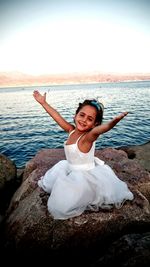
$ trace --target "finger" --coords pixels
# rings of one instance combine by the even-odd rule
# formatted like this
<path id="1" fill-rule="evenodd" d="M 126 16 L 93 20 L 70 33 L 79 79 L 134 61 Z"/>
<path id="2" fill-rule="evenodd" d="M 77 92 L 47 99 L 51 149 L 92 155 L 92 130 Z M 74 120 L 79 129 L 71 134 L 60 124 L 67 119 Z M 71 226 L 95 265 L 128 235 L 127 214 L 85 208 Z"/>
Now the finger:
<path id="1" fill-rule="evenodd" d="M 38 91 L 34 91 L 33 94 L 34 96 L 35 94 L 35 96 L 39 94 L 39 92 Z"/>

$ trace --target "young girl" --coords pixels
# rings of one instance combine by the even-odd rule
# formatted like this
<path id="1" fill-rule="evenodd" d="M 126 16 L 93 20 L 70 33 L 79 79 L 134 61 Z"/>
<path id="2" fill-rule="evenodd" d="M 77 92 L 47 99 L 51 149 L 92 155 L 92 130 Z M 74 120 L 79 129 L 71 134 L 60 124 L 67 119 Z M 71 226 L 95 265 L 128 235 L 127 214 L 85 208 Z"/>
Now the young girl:
<path id="1" fill-rule="evenodd" d="M 95 142 L 100 135 L 110 130 L 122 119 L 128 114 L 125 112 L 116 117 L 106 124 L 102 124 L 103 112 L 103 105 L 95 100 L 86 100 L 82 103 L 79 103 L 74 119 L 75 126 L 69 123 L 51 106 L 46 101 L 46 92 L 42 96 L 38 91 L 34 91 L 33 95 L 36 101 L 41 104 L 46 111 L 59 125 L 62 128 L 69 133 L 68 139 L 64 143 L 64 147 L 66 158 L 66 160 L 62 160 L 55 165 L 45 173 L 45 174 L 38 182 L 39 187 L 50 194 L 48 201 L 48 209 L 54 218 L 55 219 L 66 219 L 80 215 L 86 210 L 93 210 L 97 211 L 100 208 L 107 209 L 114 206 L 120 208 L 124 201 L 133 199 L 133 194 L 128 188 L 126 183 L 120 180 L 115 174 L 111 168 L 98 158 L 94 157 L 95 147 Z"/>

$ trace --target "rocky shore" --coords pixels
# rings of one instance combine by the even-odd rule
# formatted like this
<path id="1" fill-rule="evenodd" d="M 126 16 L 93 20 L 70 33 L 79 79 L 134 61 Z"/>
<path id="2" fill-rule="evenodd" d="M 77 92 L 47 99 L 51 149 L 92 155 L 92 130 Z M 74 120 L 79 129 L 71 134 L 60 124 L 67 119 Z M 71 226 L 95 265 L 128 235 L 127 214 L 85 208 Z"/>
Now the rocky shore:
<path id="1" fill-rule="evenodd" d="M 9 255 L 11 255 L 11 260 L 17 260 L 19 256 L 23 256 L 24 263 L 31 256 L 36 262 L 48 260 L 52 266 L 59 264 L 65 264 L 65 266 L 73 266 L 82 265 L 94 267 L 103 266 L 110 266 L 114 265 L 123 267 L 128 266 L 136 267 L 141 266 L 145 267 L 150 266 L 150 175 L 150 142 L 139 146 L 123 147 L 118 149 L 108 148 L 101 150 L 96 150 L 96 156 L 103 160 L 110 166 L 111 166 L 119 178 L 126 182 L 134 195 L 134 200 L 131 202 L 126 202 L 121 209 L 103 210 L 96 212 L 85 212 L 81 215 L 77 217 L 62 221 L 58 220 L 54 220 L 47 210 L 47 203 L 48 195 L 37 186 L 38 179 L 52 166 L 57 162 L 65 157 L 63 149 L 44 149 L 40 151 L 27 163 L 23 172 L 17 178 L 17 170 L 15 164 L 3 155 L 0 155 L 0 195 L 1 201 L 0 212 L 1 240 L 0 249 L 3 255 L 7 255 L 4 260 L 10 259 Z"/>
<path id="2" fill-rule="evenodd" d="M 127 156 L 131 159 L 137 160 L 144 169 L 150 172 L 150 142 L 147 142 L 146 144 L 135 146 L 123 147 L 119 148 L 123 150 L 129 155 Z"/>

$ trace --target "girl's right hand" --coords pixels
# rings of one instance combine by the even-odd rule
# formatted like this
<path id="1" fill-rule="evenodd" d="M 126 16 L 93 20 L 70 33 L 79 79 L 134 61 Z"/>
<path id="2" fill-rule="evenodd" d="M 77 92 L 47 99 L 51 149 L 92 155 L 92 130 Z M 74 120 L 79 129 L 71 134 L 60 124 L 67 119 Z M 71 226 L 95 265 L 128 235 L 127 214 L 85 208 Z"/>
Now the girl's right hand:
<path id="1" fill-rule="evenodd" d="M 123 112 L 115 118 L 118 119 L 118 121 L 119 121 L 125 117 L 126 115 L 127 117 L 128 112 Z"/>
<path id="2" fill-rule="evenodd" d="M 41 105 L 45 103 L 46 101 L 46 93 L 43 94 L 45 95 L 42 95 L 38 92 L 40 91 L 35 90 L 33 93 L 33 96 L 37 102 L 39 102 Z"/>

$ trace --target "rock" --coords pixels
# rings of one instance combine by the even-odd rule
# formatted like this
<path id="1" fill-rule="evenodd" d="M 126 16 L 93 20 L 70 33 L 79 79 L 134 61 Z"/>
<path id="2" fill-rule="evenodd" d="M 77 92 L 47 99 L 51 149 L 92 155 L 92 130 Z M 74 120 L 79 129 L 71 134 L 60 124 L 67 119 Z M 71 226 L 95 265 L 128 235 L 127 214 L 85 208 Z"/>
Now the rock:
<path id="1" fill-rule="evenodd" d="M 131 159 L 137 160 L 140 164 L 145 170 L 150 171 L 150 142 L 146 142 L 148 143 L 142 145 L 136 146 L 123 147 L 119 149 L 125 150 L 124 151 L 129 155 L 127 156 Z"/>
<path id="2" fill-rule="evenodd" d="M 64 159 L 64 151 L 61 149 L 46 149 L 39 151 L 35 157 L 26 164 L 22 184 L 15 193 L 11 201 L 7 214 L 5 226 L 5 246 L 6 251 L 22 253 L 29 253 L 44 256 L 49 255 L 50 258 L 54 257 L 56 261 L 61 261 L 71 255 L 78 261 L 80 259 L 87 263 L 91 262 L 98 252 L 102 255 L 106 248 L 114 241 L 124 235 L 146 231 L 150 226 L 150 218 L 149 191 L 144 195 L 143 187 L 146 187 L 150 182 L 150 178 L 149 173 L 142 166 L 128 158 L 125 151 L 110 148 L 96 151 L 96 155 L 110 165 L 121 179 L 127 182 L 134 195 L 134 200 L 131 202 L 126 201 L 124 205 L 119 209 L 105 210 L 100 210 L 97 212 L 85 212 L 80 216 L 66 220 L 54 220 L 51 215 L 47 210 L 47 203 L 48 195 L 41 189 L 37 185 L 38 179 L 52 166 L 61 159 Z"/>
<path id="3" fill-rule="evenodd" d="M 104 255 L 98 260 L 94 263 L 93 263 L 91 267 L 110 267 L 114 266 L 125 267 L 137 267 L 139 266 L 146 267 L 150 266 L 150 232 L 146 232 L 146 233 L 135 234 L 131 234 L 125 235 L 114 242 L 112 244 Z"/>
<path id="4" fill-rule="evenodd" d="M 9 202 L 12 196 L 16 189 L 15 187 L 16 175 L 17 171 L 15 163 L 4 155 L 2 154 L 0 154 L 0 213 L 3 214 L 4 214 L 5 211 L 7 207 L 8 209 Z"/>

